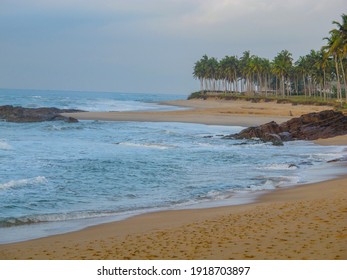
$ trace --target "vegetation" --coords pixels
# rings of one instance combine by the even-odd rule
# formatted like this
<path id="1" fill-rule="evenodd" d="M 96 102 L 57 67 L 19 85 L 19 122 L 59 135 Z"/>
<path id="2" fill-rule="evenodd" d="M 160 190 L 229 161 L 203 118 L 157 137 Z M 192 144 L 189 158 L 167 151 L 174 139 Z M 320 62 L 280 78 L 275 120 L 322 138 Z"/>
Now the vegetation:
<path id="1" fill-rule="evenodd" d="M 327 44 L 317 51 L 313 50 L 308 54 L 299 58 L 296 62 L 293 62 L 292 54 L 286 50 L 282 50 L 271 62 L 269 59 L 260 57 L 256 55 L 251 55 L 250 51 L 245 51 L 240 58 L 236 56 L 226 56 L 222 59 L 218 61 L 216 58 L 205 55 L 195 63 L 193 76 L 200 81 L 200 92 L 191 94 L 190 98 L 212 96 L 210 95 L 226 98 L 230 98 L 231 94 L 238 97 L 253 98 L 281 98 L 285 100 L 293 99 L 294 96 L 299 98 L 301 104 L 304 100 L 312 100 L 309 102 L 336 101 L 341 105 L 347 101 L 347 82 L 346 78 L 347 66 L 347 15 L 342 14 L 342 22 L 333 21 L 335 28 L 329 32 L 330 37 L 324 38 Z"/>

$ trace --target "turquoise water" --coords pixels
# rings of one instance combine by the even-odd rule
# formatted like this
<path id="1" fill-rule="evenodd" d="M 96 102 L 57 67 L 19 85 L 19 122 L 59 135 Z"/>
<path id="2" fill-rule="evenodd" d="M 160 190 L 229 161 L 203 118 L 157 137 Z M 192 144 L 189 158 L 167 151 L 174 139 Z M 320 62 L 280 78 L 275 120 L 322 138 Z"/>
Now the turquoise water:
<path id="1" fill-rule="evenodd" d="M 33 238 L 74 230 L 98 223 L 122 219 L 136 214 L 167 209 L 192 208 L 243 203 L 250 201 L 263 191 L 295 184 L 321 180 L 331 175 L 330 165 L 325 161 L 343 156 L 344 147 L 322 147 L 305 141 L 289 142 L 281 147 L 250 141 L 222 139 L 222 135 L 238 132 L 243 127 L 213 126 L 196 124 L 168 123 L 82 121 L 78 123 L 52 122 L 21 124 L 0 121 L 0 242 L 4 243 Z M 0 105 L 11 104 L 35 107 L 44 106 L 111 111 L 116 110 L 169 110 L 174 109 L 154 102 L 185 97 L 180 95 L 62 92 L 0 90 Z"/>

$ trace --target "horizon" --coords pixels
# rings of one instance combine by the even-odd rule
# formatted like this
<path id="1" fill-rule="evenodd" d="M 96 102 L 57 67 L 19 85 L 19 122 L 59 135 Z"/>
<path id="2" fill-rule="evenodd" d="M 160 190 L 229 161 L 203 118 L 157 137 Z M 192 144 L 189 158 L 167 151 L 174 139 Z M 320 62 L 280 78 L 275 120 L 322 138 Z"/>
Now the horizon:
<path id="1" fill-rule="evenodd" d="M 4 88 L 0 87 L 0 90 L 21 91 L 38 91 L 47 92 L 66 92 L 87 93 L 94 93 L 96 94 L 100 93 L 107 94 L 137 94 L 142 95 L 140 94 L 147 95 L 188 95 L 192 93 L 187 93 L 161 92 L 129 92 L 117 91 L 87 90 L 81 90 L 75 89 L 77 90 L 65 89 L 45 89 L 25 88 Z"/>
<path id="2" fill-rule="evenodd" d="M 295 60 L 312 49 L 316 50 L 325 44 L 323 39 L 334 26 L 331 21 L 339 21 L 345 10 L 345 0 L 303 0 L 299 1 L 257 0 L 238 1 L 234 0 L 212 1 L 203 0 L 189 1 L 178 0 L 172 1 L 153 0 L 147 1 L 104 0 L 96 1 L 65 0 L 57 1 L 27 0 L 4 0 L 1 5 L 0 16 L 0 58 L 3 67 L 0 68 L 0 88 L 18 89 L 104 92 L 186 94 L 196 91 L 199 87 L 192 75 L 194 63 L 204 54 L 220 58 L 230 54 L 241 56 L 243 51 L 249 51 L 254 54 L 271 59 L 279 52 L 285 49 L 292 53 Z"/>

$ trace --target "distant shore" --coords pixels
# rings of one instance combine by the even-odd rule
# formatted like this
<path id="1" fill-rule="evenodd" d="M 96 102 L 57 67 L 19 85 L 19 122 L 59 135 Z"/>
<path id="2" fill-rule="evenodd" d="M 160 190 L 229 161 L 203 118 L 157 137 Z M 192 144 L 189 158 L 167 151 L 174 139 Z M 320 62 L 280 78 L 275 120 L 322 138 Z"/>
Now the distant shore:
<path id="1" fill-rule="evenodd" d="M 122 221 L 99 225 L 75 232 L 11 244 L 0 245 L 0 259 L 347 259 L 347 215 L 347 175 L 323 182 L 272 191 L 263 195 L 254 203 L 243 205 L 212 208 L 206 209 L 165 211 L 141 215 Z M 165 103 L 171 105 L 191 107 L 189 110 L 169 112 L 138 112 L 74 113 L 73 116 L 79 119 L 109 120 L 118 121 L 170 121 L 203 123 L 208 124 L 245 126 L 256 125 L 273 120 L 280 122 L 305 113 L 330 109 L 323 107 L 267 103 L 254 103 L 239 101 L 218 101 L 186 100 Z M 347 135 L 328 139 L 314 141 L 318 144 L 347 146 Z"/>
<path id="2" fill-rule="evenodd" d="M 215 100 L 202 100 L 195 99 L 191 100 L 185 100 L 169 101 L 161 104 L 182 107 L 187 107 L 187 110 L 146 112 L 96 112 L 64 113 L 63 116 L 72 117 L 83 120 L 129 121 L 158 122 L 176 122 L 195 123 L 213 125 L 250 126 L 260 125 L 267 122 L 274 121 L 280 123 L 288 120 L 293 117 L 312 112 L 316 112 L 333 108 L 328 106 L 300 105 L 282 104 L 278 104 L 271 102 L 265 103 L 253 103 L 239 100 L 235 101 Z"/>

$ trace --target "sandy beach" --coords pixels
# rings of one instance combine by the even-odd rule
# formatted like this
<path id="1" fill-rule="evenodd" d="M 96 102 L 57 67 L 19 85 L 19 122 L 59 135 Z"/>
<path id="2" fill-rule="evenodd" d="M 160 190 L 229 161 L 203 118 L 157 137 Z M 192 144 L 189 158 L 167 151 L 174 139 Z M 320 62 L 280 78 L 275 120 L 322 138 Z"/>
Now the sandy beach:
<path id="1" fill-rule="evenodd" d="M 224 125 L 245 126 L 245 127 L 263 124 L 271 121 L 275 121 L 279 123 L 284 122 L 293 117 L 299 116 L 306 113 L 322 111 L 332 107 L 326 106 L 298 105 L 284 104 L 277 104 L 273 102 L 263 103 L 253 103 L 245 101 L 226 101 L 213 99 L 211 100 L 179 100 L 166 102 L 161 104 L 167 105 L 184 107 L 188 110 L 167 111 L 159 112 L 87 112 L 68 114 L 63 114 L 66 116 L 71 116 L 81 120 L 96 120 L 119 121 L 133 121 L 156 122 L 175 122 L 196 123 L 212 125 Z"/>
<path id="2" fill-rule="evenodd" d="M 347 259 L 347 175 L 329 181 L 277 190 L 265 194 L 253 203 L 245 205 L 211 208 L 207 209 L 164 211 L 136 216 L 123 221 L 99 225 L 75 232 L 11 244 L 0 245 L 0 259 L 285 259 Z M 329 109 L 328 107 L 304 106 L 294 106 L 287 104 L 236 102 L 209 101 L 194 100 L 170 102 L 170 105 L 190 107 L 191 109 L 182 111 L 121 113 L 117 112 L 97 113 L 77 113 L 72 116 L 82 119 L 89 119 L 123 121 L 171 121 L 244 126 L 256 125 L 272 120 L 281 122 L 304 113 Z M 315 141 L 323 145 L 347 145 L 347 135 L 334 138 Z"/>
<path id="3" fill-rule="evenodd" d="M 347 177 L 320 183 L 275 191 L 262 196 L 256 203 L 245 205 L 195 210 L 182 210 L 161 212 L 137 216 L 124 221 L 100 225 L 80 231 L 20 243 L 0 245 L 0 259 L 347 259 Z"/>

